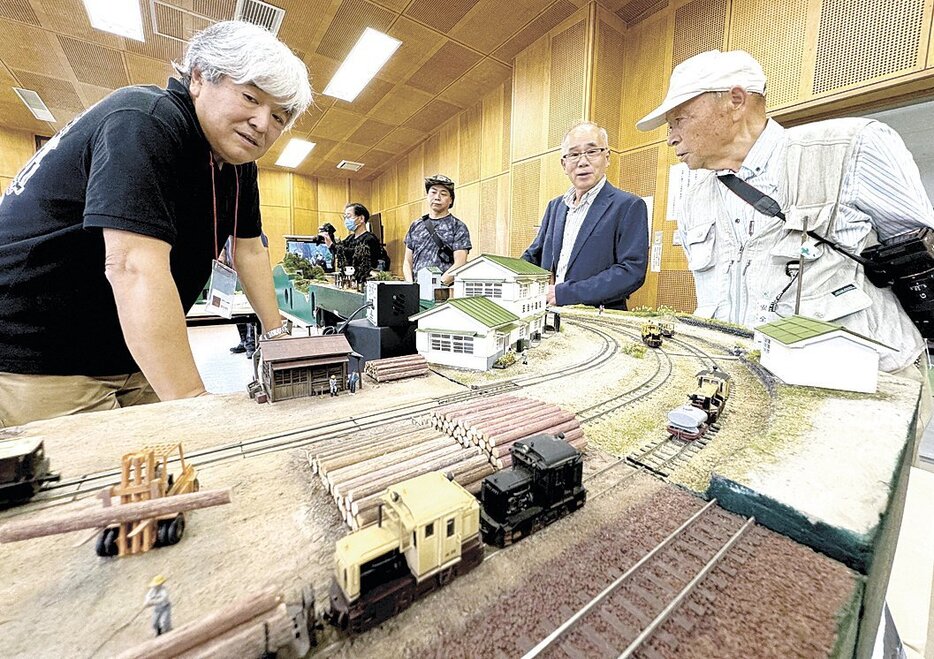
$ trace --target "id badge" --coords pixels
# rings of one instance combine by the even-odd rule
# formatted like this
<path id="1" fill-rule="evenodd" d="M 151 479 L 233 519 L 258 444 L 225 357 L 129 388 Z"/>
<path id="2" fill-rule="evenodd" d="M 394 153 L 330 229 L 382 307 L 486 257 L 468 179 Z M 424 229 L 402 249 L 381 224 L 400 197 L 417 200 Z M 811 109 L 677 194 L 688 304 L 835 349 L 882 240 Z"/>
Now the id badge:
<path id="1" fill-rule="evenodd" d="M 206 311 L 228 319 L 232 318 L 232 310 L 233 300 L 237 283 L 237 274 L 235 270 L 215 259 L 212 263 L 212 273 L 207 298 Z"/>

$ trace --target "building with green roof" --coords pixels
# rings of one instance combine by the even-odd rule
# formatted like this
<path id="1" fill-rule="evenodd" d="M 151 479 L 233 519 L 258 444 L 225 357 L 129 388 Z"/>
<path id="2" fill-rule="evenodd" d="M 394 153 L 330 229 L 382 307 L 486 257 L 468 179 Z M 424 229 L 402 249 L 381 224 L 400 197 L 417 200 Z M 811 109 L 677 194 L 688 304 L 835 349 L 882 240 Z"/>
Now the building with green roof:
<path id="1" fill-rule="evenodd" d="M 876 392 L 880 351 L 885 345 L 834 323 L 801 316 L 793 316 L 756 327 L 755 340 L 761 350 L 761 365 L 788 384 L 871 393 Z"/>

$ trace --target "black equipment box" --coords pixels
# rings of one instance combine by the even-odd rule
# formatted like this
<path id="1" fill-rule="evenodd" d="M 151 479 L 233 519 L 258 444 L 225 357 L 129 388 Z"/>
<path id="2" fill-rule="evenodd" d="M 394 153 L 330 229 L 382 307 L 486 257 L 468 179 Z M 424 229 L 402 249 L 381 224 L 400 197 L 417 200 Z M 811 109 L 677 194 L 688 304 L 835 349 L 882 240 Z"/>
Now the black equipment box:
<path id="1" fill-rule="evenodd" d="M 365 361 L 405 355 L 416 354 L 415 340 L 417 326 L 412 323 L 399 327 L 377 327 L 373 325 L 366 319 L 360 319 L 349 322 L 344 332 L 353 350 L 361 355 Z"/>
<path id="2" fill-rule="evenodd" d="M 409 317 L 419 313 L 419 284 L 393 281 L 367 281 L 365 299 L 371 305 L 367 310 L 367 318 L 373 325 L 381 327 L 404 327 L 409 325 Z"/>

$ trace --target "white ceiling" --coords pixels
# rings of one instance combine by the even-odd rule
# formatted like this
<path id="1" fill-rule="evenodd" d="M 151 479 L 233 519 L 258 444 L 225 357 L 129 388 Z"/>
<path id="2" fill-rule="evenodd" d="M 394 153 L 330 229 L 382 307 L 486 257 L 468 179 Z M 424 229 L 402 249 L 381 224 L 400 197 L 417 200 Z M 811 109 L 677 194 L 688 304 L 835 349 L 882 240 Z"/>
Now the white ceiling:
<path id="1" fill-rule="evenodd" d="M 899 133 L 918 165 L 923 183 L 930 199 L 934 199 L 934 101 L 927 101 L 916 104 L 872 113 L 864 116 L 884 122 Z"/>

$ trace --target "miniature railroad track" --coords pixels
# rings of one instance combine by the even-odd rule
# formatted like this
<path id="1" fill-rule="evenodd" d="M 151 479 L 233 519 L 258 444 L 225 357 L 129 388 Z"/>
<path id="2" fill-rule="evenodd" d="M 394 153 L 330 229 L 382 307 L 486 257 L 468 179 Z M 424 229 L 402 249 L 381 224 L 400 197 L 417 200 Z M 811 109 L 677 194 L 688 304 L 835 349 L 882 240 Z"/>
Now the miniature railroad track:
<path id="1" fill-rule="evenodd" d="M 615 566 L 607 566 L 607 587 L 575 612 L 570 615 L 524 655 L 523 659 L 531 659 L 548 652 L 549 656 L 608 656 L 629 657 L 643 646 L 720 564 L 723 559 L 755 524 L 755 518 L 737 518 L 716 507 L 715 498 L 692 516 L 619 577 Z M 533 626 L 547 624 L 545 620 L 530 621 Z M 534 638 L 539 630 L 532 628 L 528 634 Z"/>
<path id="2" fill-rule="evenodd" d="M 522 377 L 475 387 L 470 390 L 447 396 L 423 399 L 386 409 L 298 429 L 185 453 L 187 460 L 200 468 L 226 461 L 307 446 L 315 443 L 339 439 L 367 430 L 406 420 L 439 406 L 502 393 L 577 374 L 601 364 L 612 358 L 618 352 L 619 344 L 611 335 L 599 329 L 571 321 L 583 329 L 598 335 L 603 341 L 598 352 L 565 369 L 536 376 Z M 60 481 L 46 488 L 34 497 L 28 510 L 11 512 L 2 516 L 7 518 L 53 505 L 96 494 L 100 489 L 115 482 L 120 476 L 120 469 L 110 469 Z"/>
<path id="3" fill-rule="evenodd" d="M 712 424 L 703 436 L 695 440 L 684 440 L 669 434 L 665 439 L 652 440 L 624 458 L 628 463 L 645 469 L 659 476 L 666 478 L 676 469 L 686 464 L 707 445 L 720 429 L 719 424 Z"/>
<path id="4" fill-rule="evenodd" d="M 739 362 L 743 364 L 760 382 L 767 393 L 770 399 L 775 397 L 777 393 L 777 379 L 768 371 L 757 362 L 746 358 L 745 354 L 739 355 Z"/>

